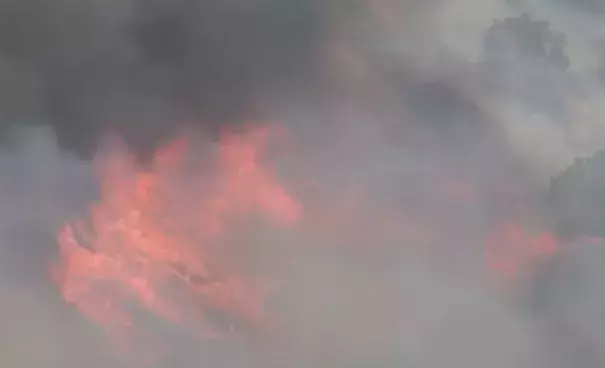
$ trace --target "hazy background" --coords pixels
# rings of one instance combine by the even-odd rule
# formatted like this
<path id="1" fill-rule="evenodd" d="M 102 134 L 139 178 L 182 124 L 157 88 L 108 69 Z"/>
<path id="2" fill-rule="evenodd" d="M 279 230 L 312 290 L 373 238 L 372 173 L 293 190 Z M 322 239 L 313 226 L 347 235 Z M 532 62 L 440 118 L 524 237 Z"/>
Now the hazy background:
<path id="1" fill-rule="evenodd" d="M 56 251 L 52 232 L 68 217 L 81 210 L 96 193 L 88 159 L 105 131 L 118 131 L 143 158 L 157 144 L 171 137 L 184 124 L 194 125 L 213 135 L 224 125 L 273 120 L 285 125 L 296 143 L 289 156 L 271 157 L 283 176 L 294 183 L 312 178 L 319 186 L 317 192 L 302 188 L 299 194 L 312 209 L 315 203 L 347 203 L 351 197 L 362 203 L 357 221 L 339 228 L 339 233 L 355 233 L 353 242 L 386 245 L 385 250 L 348 256 L 346 245 L 331 251 L 301 251 L 299 263 L 283 276 L 288 284 L 284 303 L 291 316 L 292 346 L 248 349 L 190 343 L 171 366 L 241 367 L 246 366 L 339 366 L 484 367 L 541 367 L 548 352 L 528 318 L 515 310 L 485 272 L 483 258 L 485 232 L 500 221 L 516 221 L 547 232 L 554 229 L 541 204 L 551 178 L 578 158 L 605 148 L 605 128 L 601 121 L 605 76 L 604 7 L 598 0 L 543 0 L 539 1 L 445 0 L 316 1 L 308 0 L 124 0 L 0 0 L 0 120 L 5 138 L 0 159 L 0 233 L 2 357 L 8 367 L 107 365 L 111 348 L 70 309 L 64 307 L 45 270 Z M 375 229 L 394 212 L 411 217 L 418 239 L 401 229 L 386 233 Z M 289 235 L 286 242 L 307 249 L 305 231 Z M 401 243 L 422 251 L 397 251 Z M 462 191 L 451 192 L 453 182 L 461 182 Z M 320 238 L 315 243 L 342 241 Z"/>

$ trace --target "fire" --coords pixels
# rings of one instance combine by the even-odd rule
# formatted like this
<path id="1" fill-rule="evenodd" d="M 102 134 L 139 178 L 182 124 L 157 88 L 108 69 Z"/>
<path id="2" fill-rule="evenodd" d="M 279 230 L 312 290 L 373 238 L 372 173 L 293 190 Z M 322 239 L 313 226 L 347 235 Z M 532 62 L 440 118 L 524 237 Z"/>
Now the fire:
<path id="1" fill-rule="evenodd" d="M 260 217 L 274 226 L 290 226 L 301 217 L 301 206 L 281 185 L 272 172 L 264 164 L 261 157 L 270 137 L 268 129 L 257 128 L 241 133 L 225 134 L 219 145 L 213 162 L 195 162 L 187 155 L 192 146 L 185 136 L 175 139 L 157 152 L 150 169 L 142 170 L 127 151 L 112 149 L 108 155 L 98 155 L 96 162 L 101 185 L 99 200 L 90 207 L 88 215 L 65 224 L 58 233 L 60 256 L 54 273 L 64 299 L 91 320 L 109 332 L 125 338 L 138 333 L 140 314 L 151 314 L 165 323 L 193 330 L 196 335 L 213 338 L 248 329 L 256 330 L 270 328 L 272 322 L 265 312 L 264 304 L 269 285 L 261 273 L 247 270 L 232 256 L 247 244 L 230 244 L 230 232 L 236 231 L 239 224 L 253 218 Z"/>
<path id="2" fill-rule="evenodd" d="M 551 256 L 558 251 L 560 246 L 557 238 L 553 234 L 545 233 L 533 234 L 527 231 L 524 227 L 514 223 L 505 223 L 499 225 L 490 235 L 487 240 L 487 261 L 488 265 L 493 272 L 504 280 L 511 282 L 517 281 L 523 276 L 522 273 L 533 265 L 534 263 Z"/>
<path id="3" fill-rule="evenodd" d="M 360 258 L 360 264 L 390 264 L 386 259 L 414 249 L 436 251 L 449 261 L 455 237 L 466 231 L 466 223 L 453 221 L 449 211 L 443 211 L 443 218 L 429 214 L 376 200 L 363 190 L 331 190 L 315 175 L 310 201 L 306 196 L 304 219 L 301 198 L 295 198 L 263 158 L 274 133 L 272 129 L 256 128 L 237 133 L 225 133 L 217 146 L 199 148 L 183 134 L 157 151 L 150 166 L 143 169 L 119 140 L 114 140 L 107 151 L 100 151 L 95 161 L 100 183 L 99 199 L 92 204 L 85 215 L 68 222 L 58 231 L 59 259 L 52 271 L 65 300 L 122 346 L 135 342 L 162 348 L 160 329 L 197 338 L 254 337 L 264 333 L 286 332 L 278 341 L 288 341 L 286 328 L 278 331 L 280 312 L 269 313 L 271 297 L 279 293 L 277 273 L 306 261 L 297 257 L 317 250 L 321 255 L 328 245 L 327 253 Z M 533 233 L 521 225 L 512 222 L 497 225 L 482 245 L 487 252 L 487 264 L 499 280 L 516 283 L 534 261 L 551 255 L 559 249 L 558 239 L 547 233 Z M 469 211 L 481 200 L 478 185 L 444 172 L 428 190 L 436 195 L 430 200 Z M 259 221 L 268 226 L 271 235 L 284 228 L 296 237 L 291 244 L 280 243 L 272 251 L 292 246 L 307 246 L 300 241 L 320 246 L 313 249 L 284 251 L 284 258 L 268 257 L 278 265 L 254 267 L 249 259 L 263 241 L 247 235 L 250 228 L 258 229 Z"/>

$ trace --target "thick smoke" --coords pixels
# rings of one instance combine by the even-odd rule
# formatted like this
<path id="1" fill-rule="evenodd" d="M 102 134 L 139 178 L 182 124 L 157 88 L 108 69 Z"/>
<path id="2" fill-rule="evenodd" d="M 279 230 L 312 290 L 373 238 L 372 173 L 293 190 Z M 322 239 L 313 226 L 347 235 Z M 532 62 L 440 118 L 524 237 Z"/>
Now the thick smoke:
<path id="1" fill-rule="evenodd" d="M 85 152 L 89 151 L 99 132 L 110 127 L 123 133 L 136 143 L 153 142 L 173 133 L 170 121 L 204 121 L 204 125 L 215 125 L 247 118 L 254 113 L 254 96 L 270 88 L 284 88 L 305 81 L 313 58 L 313 50 L 321 40 L 321 14 L 312 1 L 261 1 L 253 2 L 183 1 L 168 2 L 162 1 L 76 2 L 62 1 L 50 3 L 35 0 L 25 2 L 5 1 L 0 4 L 2 14 L 0 47 L 6 67 L 4 119 L 44 119 L 56 126 L 59 140 L 67 146 Z"/>
<path id="2" fill-rule="evenodd" d="M 55 232 L 63 221 L 83 212 L 98 190 L 88 158 L 105 132 L 114 131 L 126 137 L 136 153 L 144 155 L 187 123 L 211 135 L 228 125 L 249 121 L 276 121 L 285 126 L 293 142 L 288 155 L 270 156 L 280 175 L 297 187 L 296 195 L 307 208 L 328 207 L 325 223 L 344 236 L 313 238 L 303 230 L 278 238 L 293 251 L 270 255 L 262 261 L 288 264 L 276 270 L 285 285 L 279 303 L 287 317 L 288 340 L 242 347 L 234 343 L 187 341 L 176 345 L 176 358 L 159 366 L 300 367 L 398 366 L 423 367 L 539 367 L 549 364 L 551 346 L 541 320 L 517 307 L 526 299 L 510 302 L 511 295 L 485 269 L 485 240 L 492 228 L 508 220 L 541 231 L 554 231 L 542 203 L 549 179 L 577 157 L 604 148 L 605 131 L 599 119 L 603 97 L 603 32 L 596 18 L 598 2 L 528 1 L 400 1 L 344 2 L 303 0 L 207 1 L 72 1 L 6 0 L 0 2 L 0 113 L 7 139 L 0 155 L 0 193 L 3 203 L 0 225 L 3 313 L 6 364 L 28 367 L 106 365 L 114 358 L 111 345 L 61 301 L 46 269 L 56 255 Z M 382 230 L 390 220 L 399 223 L 395 229 Z M 593 320 L 590 315 L 576 322 L 582 327 Z M 276 239 L 259 229 L 261 239 Z M 332 221 L 341 216 L 351 222 Z"/>

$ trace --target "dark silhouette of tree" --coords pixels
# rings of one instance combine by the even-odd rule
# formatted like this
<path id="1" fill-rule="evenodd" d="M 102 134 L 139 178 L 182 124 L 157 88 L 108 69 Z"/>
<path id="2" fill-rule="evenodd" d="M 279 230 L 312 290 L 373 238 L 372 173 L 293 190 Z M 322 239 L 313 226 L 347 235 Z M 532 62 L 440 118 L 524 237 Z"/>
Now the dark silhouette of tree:
<path id="1" fill-rule="evenodd" d="M 528 284 L 530 292 L 525 300 L 531 312 L 542 331 L 544 340 L 551 349 L 545 355 L 554 359 L 549 366 L 560 367 L 602 367 L 605 361 L 602 340 L 599 335 L 603 328 L 601 315 L 605 309 L 604 299 L 605 291 L 601 285 L 604 276 L 605 242 L 584 239 L 583 236 L 596 237 L 605 237 L 605 150 L 585 159 L 578 159 L 567 169 L 552 179 L 548 193 L 547 204 L 548 211 L 555 221 L 556 228 L 562 241 L 562 246 L 555 255 L 544 259 L 535 266 Z"/>
<path id="2" fill-rule="evenodd" d="M 601 151 L 586 159 L 576 159 L 574 164 L 558 175 L 551 179 L 547 200 L 547 205 L 550 216 L 554 219 L 557 230 L 562 237 L 569 238 L 574 238 L 582 235 L 600 237 L 605 237 L 605 151 Z"/>

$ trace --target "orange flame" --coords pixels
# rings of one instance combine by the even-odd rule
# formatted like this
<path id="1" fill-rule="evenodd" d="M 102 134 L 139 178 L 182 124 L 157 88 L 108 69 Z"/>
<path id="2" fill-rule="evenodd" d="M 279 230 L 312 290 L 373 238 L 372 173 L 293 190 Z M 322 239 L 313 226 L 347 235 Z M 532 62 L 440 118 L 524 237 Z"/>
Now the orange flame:
<path id="1" fill-rule="evenodd" d="M 173 141 L 157 152 L 151 169 L 146 171 L 139 169 L 127 151 L 98 157 L 97 161 L 101 182 L 100 200 L 91 207 L 87 218 L 68 222 L 59 232 L 60 260 L 54 270 L 64 299 L 86 316 L 111 332 L 130 336 L 137 325 L 138 312 L 150 313 L 174 325 L 192 327 L 204 337 L 216 337 L 244 328 L 262 329 L 272 325 L 264 312 L 263 305 L 267 288 L 261 275 L 244 274 L 229 254 L 229 233 L 240 222 L 257 213 L 273 224 L 286 225 L 294 223 L 301 215 L 301 206 L 280 185 L 271 171 L 262 164 L 260 156 L 269 139 L 268 129 L 254 129 L 242 134 L 226 134 L 218 147 L 216 168 L 203 166 L 203 172 L 186 170 L 189 142 L 183 137 Z"/>
<path id="2" fill-rule="evenodd" d="M 552 255 L 557 252 L 560 246 L 556 237 L 548 233 L 533 235 L 521 226 L 511 223 L 506 223 L 499 226 L 489 237 L 487 241 L 487 261 L 490 269 L 505 280 L 512 282 L 517 281 L 522 275 L 522 271 L 526 269 L 536 262 Z"/>
<path id="3" fill-rule="evenodd" d="M 360 250 L 361 257 L 376 246 L 430 247 L 449 234 L 447 229 L 439 229 L 439 221 L 380 204 L 374 206 L 363 198 L 363 192 L 353 191 L 350 196 L 344 194 L 322 196 L 316 205 L 306 203 L 306 216 L 302 222 L 302 205 L 287 191 L 261 158 L 274 131 L 256 128 L 240 133 L 225 133 L 210 161 L 199 162 L 199 155 L 193 154 L 192 142 L 182 135 L 157 151 L 149 170 L 140 169 L 121 141 L 115 141 L 107 153 L 98 155 L 95 161 L 100 178 L 100 198 L 84 217 L 65 224 L 58 233 L 60 259 L 53 271 L 65 300 L 121 343 L 129 343 L 142 336 L 145 343 L 150 339 L 155 340 L 152 327 L 139 321 L 148 314 L 158 318 L 158 327 L 165 324 L 198 337 L 209 338 L 274 331 L 275 322 L 264 307 L 273 281 L 267 271 L 247 266 L 245 257 L 255 246 L 251 238 L 241 241 L 241 231 L 248 221 L 261 219 L 271 226 L 293 226 L 320 237 L 318 244 L 343 245 L 350 251 Z M 486 241 L 487 263 L 496 275 L 515 286 L 526 266 L 557 251 L 559 244 L 555 237 L 547 233 L 536 235 L 513 223 L 506 223 L 495 228 Z M 454 180 L 455 175 L 445 175 L 435 189 L 444 193 L 446 198 L 472 203 L 480 199 L 472 181 Z"/>

